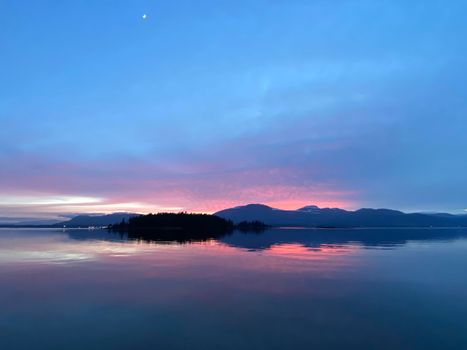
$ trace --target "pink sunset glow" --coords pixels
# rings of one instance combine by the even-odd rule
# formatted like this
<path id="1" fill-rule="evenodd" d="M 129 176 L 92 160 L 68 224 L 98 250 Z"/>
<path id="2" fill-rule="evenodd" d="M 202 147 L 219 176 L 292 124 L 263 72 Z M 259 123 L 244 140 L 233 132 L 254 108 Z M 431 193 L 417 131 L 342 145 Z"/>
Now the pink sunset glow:
<path id="1" fill-rule="evenodd" d="M 324 207 L 352 208 L 356 206 L 355 199 L 355 192 L 338 188 L 335 184 L 303 181 L 303 169 L 292 167 L 285 168 L 227 169 L 217 164 L 194 165 L 184 164 L 182 168 L 177 163 L 161 166 L 150 162 L 132 159 L 127 161 L 129 166 L 122 170 L 118 161 L 99 162 L 95 161 L 80 162 L 60 161 L 39 157 L 24 156 L 18 158 L 11 166 L 0 169 L 1 180 L 0 185 L 1 198 L 0 207 L 3 212 L 20 216 L 30 213 L 42 217 L 72 213 L 108 213 L 122 211 L 143 213 L 167 211 L 186 211 L 210 213 L 230 207 L 251 203 L 260 203 L 284 209 L 294 209 L 312 204 Z"/>

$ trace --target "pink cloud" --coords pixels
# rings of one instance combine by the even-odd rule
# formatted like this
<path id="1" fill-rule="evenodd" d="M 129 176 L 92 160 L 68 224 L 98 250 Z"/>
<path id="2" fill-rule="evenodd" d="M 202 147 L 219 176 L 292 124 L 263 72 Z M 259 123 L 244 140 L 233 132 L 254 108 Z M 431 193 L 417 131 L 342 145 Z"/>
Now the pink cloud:
<path id="1" fill-rule="evenodd" d="M 178 160 L 161 165 L 141 159 L 129 159 L 98 161 L 60 161 L 32 155 L 19 155 L 12 159 L 1 159 L 2 163 L 9 166 L 0 168 L 0 196 L 12 195 L 35 196 L 83 196 L 101 199 L 96 203 L 83 203 L 62 205 L 30 206 L 23 210 L 52 212 L 75 211 L 95 212 L 100 211 L 145 211 L 182 210 L 202 212 L 212 212 L 229 207 L 253 202 L 266 204 L 286 209 L 293 209 L 309 204 L 324 206 L 351 208 L 355 206 L 355 191 L 341 188 L 335 183 L 313 180 L 310 176 L 320 178 L 318 169 L 303 168 L 290 165 L 282 167 L 263 165 L 235 168 L 228 160 L 215 158 L 202 161 L 197 160 L 184 162 Z M 242 161 L 233 161 L 241 165 Z"/>

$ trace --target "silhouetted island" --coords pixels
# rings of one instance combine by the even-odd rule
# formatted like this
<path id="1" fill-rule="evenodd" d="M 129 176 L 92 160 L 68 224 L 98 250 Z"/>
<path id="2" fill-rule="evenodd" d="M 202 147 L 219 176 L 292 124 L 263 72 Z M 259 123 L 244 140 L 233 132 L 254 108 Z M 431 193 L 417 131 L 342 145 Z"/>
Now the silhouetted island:
<path id="1" fill-rule="evenodd" d="M 129 238 L 147 240 L 173 240 L 181 242 L 196 240 L 206 240 L 216 238 L 231 233 L 235 228 L 244 231 L 260 231 L 266 229 L 268 226 L 258 221 L 245 221 L 234 225 L 232 221 L 214 215 L 204 214 L 178 213 L 158 213 L 154 214 L 142 215 L 131 217 L 127 221 L 123 220 L 118 224 L 109 225 L 109 229 L 113 231 L 127 234 Z"/>
<path id="2" fill-rule="evenodd" d="M 155 214 L 141 215 L 129 218 L 128 222 L 123 220 L 118 224 L 110 225 L 111 230 L 126 231 L 146 231 L 159 230 L 182 231 L 206 231 L 204 230 L 225 232 L 234 228 L 234 225 L 232 221 L 218 217 L 214 215 L 204 214 L 178 213 L 157 213 Z"/>

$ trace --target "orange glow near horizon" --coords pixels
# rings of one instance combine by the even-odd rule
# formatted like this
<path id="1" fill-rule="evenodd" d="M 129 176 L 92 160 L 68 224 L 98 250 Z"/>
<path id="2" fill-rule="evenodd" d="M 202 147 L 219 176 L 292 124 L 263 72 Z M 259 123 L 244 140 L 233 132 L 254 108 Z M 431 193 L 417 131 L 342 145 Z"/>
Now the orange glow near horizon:
<path id="1" fill-rule="evenodd" d="M 295 210 L 308 205 L 316 205 L 321 208 L 330 207 L 336 207 L 346 209 L 353 208 L 355 204 L 344 201 L 316 201 L 298 200 L 276 201 L 267 202 L 255 201 L 241 203 L 233 201 L 212 201 L 209 203 L 203 203 L 196 209 L 188 203 L 179 206 L 159 205 L 152 204 L 145 202 L 114 202 L 102 200 L 102 202 L 94 203 L 33 203 L 29 204 L 25 203 L 18 203 L 7 205 L 0 204 L 0 209 L 5 209 L 5 215 L 8 215 L 11 210 L 11 216 L 34 215 L 38 217 L 45 217 L 70 213 L 93 213 L 108 214 L 118 212 L 131 212 L 143 214 L 163 212 L 184 212 L 212 214 L 218 211 L 235 207 L 242 206 L 253 203 L 258 204 L 263 204 L 277 209 L 288 210 Z"/>
<path id="2" fill-rule="evenodd" d="M 352 209 L 356 207 L 356 203 L 347 199 L 352 192 L 326 191 L 313 193 L 285 186 L 264 186 L 260 188 L 249 188 L 238 191 L 227 190 L 214 194 L 193 193 L 182 189 L 175 190 L 171 187 L 156 194 L 150 192 L 143 194 L 136 192 L 134 196 L 125 192 L 121 196 L 115 197 L 66 194 L 56 193 L 39 193 L 16 195 L 7 195 L 0 198 L 0 209 L 5 216 L 15 216 L 34 215 L 38 217 L 57 216 L 70 213 L 94 213 L 109 214 L 115 212 L 131 212 L 144 214 L 162 212 L 187 212 L 211 214 L 221 210 L 254 203 L 267 205 L 274 208 L 286 210 L 295 210 L 308 205 L 316 205 L 320 207 L 336 207 L 346 209 Z M 221 196 L 229 199 L 220 199 Z"/>

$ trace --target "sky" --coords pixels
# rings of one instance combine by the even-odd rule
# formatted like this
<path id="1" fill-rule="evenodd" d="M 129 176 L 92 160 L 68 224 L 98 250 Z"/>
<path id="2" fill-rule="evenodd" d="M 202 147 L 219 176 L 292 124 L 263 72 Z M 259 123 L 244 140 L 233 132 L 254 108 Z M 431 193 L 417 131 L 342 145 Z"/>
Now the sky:
<path id="1" fill-rule="evenodd" d="M 467 27 L 465 21 L 466 1 L 240 0 L 236 1 L 178 0 L 141 1 L 137 0 L 26 1 L 4 0 L 0 2 L 0 221 L 9 218 L 58 218 L 83 213 L 182 211 L 209 212 L 249 203 L 262 203 L 289 210 L 306 205 L 352 209 L 363 207 L 383 207 L 411 211 L 437 211 L 463 213 L 467 207 L 467 64 Z"/>

